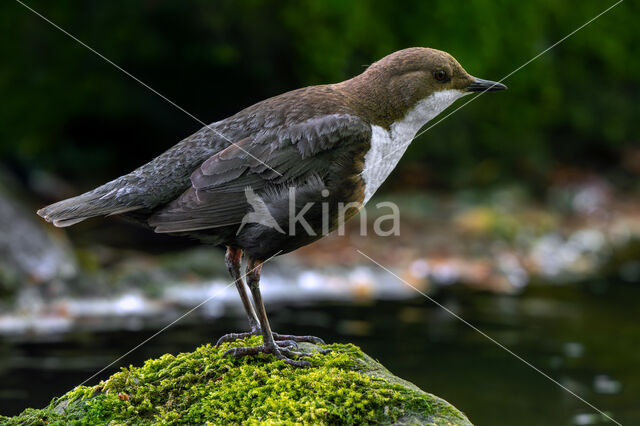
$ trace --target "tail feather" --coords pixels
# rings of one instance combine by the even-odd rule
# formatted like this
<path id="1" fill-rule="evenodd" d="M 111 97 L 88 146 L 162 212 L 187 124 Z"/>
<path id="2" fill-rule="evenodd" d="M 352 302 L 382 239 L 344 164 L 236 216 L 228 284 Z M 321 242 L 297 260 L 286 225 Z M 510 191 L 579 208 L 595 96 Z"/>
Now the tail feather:
<path id="1" fill-rule="evenodd" d="M 209 157 L 226 146 L 227 142 L 222 140 L 212 140 L 209 128 L 203 128 L 203 132 L 198 132 L 175 146 L 148 163 L 129 173 L 84 194 L 58 202 L 40 209 L 37 213 L 48 221 L 59 227 L 69 226 L 89 218 L 97 216 L 120 214 L 142 209 L 151 211 L 161 205 L 168 203 L 191 186 L 190 177 L 193 171 Z"/>
<path id="2" fill-rule="evenodd" d="M 93 190 L 75 197 L 60 201 L 45 207 L 37 211 L 37 214 L 57 227 L 65 227 L 70 226 L 89 218 L 97 216 L 110 215 L 118 214 L 135 210 L 142 208 L 142 205 L 127 205 L 123 200 L 118 198 L 118 192 L 124 190 L 126 193 L 126 188 L 118 187 L 116 180 Z"/>
<path id="3" fill-rule="evenodd" d="M 79 217 L 81 218 L 69 219 L 54 219 L 53 222 L 54 226 L 59 227 L 66 227 L 71 226 L 80 222 L 88 218 L 89 217 Z"/>

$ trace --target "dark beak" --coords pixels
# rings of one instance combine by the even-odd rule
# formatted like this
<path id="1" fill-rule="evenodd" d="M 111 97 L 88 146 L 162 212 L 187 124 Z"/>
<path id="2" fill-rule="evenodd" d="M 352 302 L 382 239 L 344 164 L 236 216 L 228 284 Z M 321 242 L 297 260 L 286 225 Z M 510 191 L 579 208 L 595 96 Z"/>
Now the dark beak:
<path id="1" fill-rule="evenodd" d="M 495 91 L 506 90 L 507 86 L 501 83 L 477 78 L 468 86 L 467 85 L 466 91 L 471 92 L 476 92 Z"/>

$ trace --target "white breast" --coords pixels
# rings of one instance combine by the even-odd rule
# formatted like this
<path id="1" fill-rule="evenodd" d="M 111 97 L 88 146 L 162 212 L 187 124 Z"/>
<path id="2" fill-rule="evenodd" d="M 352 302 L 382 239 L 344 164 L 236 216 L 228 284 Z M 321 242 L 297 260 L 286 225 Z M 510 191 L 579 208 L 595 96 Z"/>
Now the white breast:
<path id="1" fill-rule="evenodd" d="M 381 127 L 372 124 L 372 133 L 371 146 L 364 159 L 364 167 L 361 175 L 365 183 L 365 194 L 364 203 L 368 202 L 371 197 L 394 169 L 419 129 L 445 109 L 455 101 L 466 93 L 455 90 L 446 90 L 433 93 L 421 101 L 399 121 L 393 123 L 388 131 Z"/>

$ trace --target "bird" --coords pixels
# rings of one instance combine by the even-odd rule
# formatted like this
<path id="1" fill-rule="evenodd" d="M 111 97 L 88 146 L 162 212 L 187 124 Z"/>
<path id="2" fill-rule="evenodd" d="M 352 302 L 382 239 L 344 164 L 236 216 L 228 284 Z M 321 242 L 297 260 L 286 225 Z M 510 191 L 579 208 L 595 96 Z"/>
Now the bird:
<path id="1" fill-rule="evenodd" d="M 356 214 L 369 200 L 394 169 L 419 130 L 458 99 L 471 93 L 503 90 L 507 87 L 501 83 L 473 77 L 448 52 L 426 47 L 411 47 L 394 52 L 371 64 L 360 74 L 339 83 L 309 86 L 281 94 L 256 103 L 227 118 L 205 126 L 141 167 L 81 195 L 54 203 L 39 210 L 37 214 L 57 227 L 70 226 L 92 217 L 119 215 L 157 232 L 188 237 L 226 248 L 225 261 L 248 317 L 250 331 L 223 335 L 217 345 L 253 335 L 262 335 L 262 345 L 230 348 L 225 355 L 238 357 L 267 353 L 295 367 L 311 366 L 303 357 L 315 352 L 299 352 L 297 342 L 324 343 L 319 337 L 278 334 L 272 331 L 260 290 L 261 269 L 265 261 L 316 241 Z M 246 265 L 242 275 L 243 258 Z"/>

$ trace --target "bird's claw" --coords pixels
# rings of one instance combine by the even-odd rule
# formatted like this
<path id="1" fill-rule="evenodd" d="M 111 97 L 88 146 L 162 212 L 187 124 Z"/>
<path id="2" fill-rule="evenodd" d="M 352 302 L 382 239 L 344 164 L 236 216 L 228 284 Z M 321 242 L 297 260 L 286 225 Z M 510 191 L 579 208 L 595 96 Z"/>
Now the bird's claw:
<path id="1" fill-rule="evenodd" d="M 325 344 L 325 342 L 320 338 L 313 336 L 300 336 L 272 333 L 274 340 L 279 347 L 297 347 L 297 343 L 306 342 L 316 344 Z M 223 336 L 217 341 L 216 345 L 217 347 L 224 343 L 246 338 L 257 335 L 261 335 L 261 330 L 256 330 L 250 332 L 230 333 Z"/>
<path id="2" fill-rule="evenodd" d="M 287 335 L 283 334 L 273 333 L 274 340 L 277 341 L 287 341 L 287 340 L 295 342 L 306 342 L 314 344 L 325 344 L 324 340 L 318 337 L 314 336 L 303 336 Z"/>
<path id="3" fill-rule="evenodd" d="M 236 340 L 243 339 L 256 335 L 260 334 L 259 330 L 258 332 L 253 332 L 230 333 L 224 335 L 218 339 L 216 343 L 216 347 L 218 347 L 222 344 L 227 342 L 231 342 Z"/>
<path id="4" fill-rule="evenodd" d="M 216 347 L 218 347 L 222 344 L 228 342 L 232 342 L 240 339 L 244 339 L 253 336 L 262 334 L 259 331 L 257 332 L 229 333 L 221 337 L 216 343 Z M 278 340 L 274 343 L 280 347 L 292 347 L 297 348 L 298 346 L 296 342 L 292 340 L 286 339 L 288 340 Z"/>
<path id="5" fill-rule="evenodd" d="M 275 355 L 277 359 L 281 359 L 287 364 L 297 367 L 310 367 L 311 363 L 307 361 L 290 359 L 291 356 L 306 357 L 318 354 L 325 354 L 330 352 L 330 349 L 322 349 L 316 352 L 303 352 L 295 351 L 279 345 L 274 346 L 262 345 L 257 346 L 243 347 L 229 348 L 223 355 L 223 357 L 229 355 L 238 358 L 245 356 L 255 355 L 259 353 L 266 353 Z"/>

